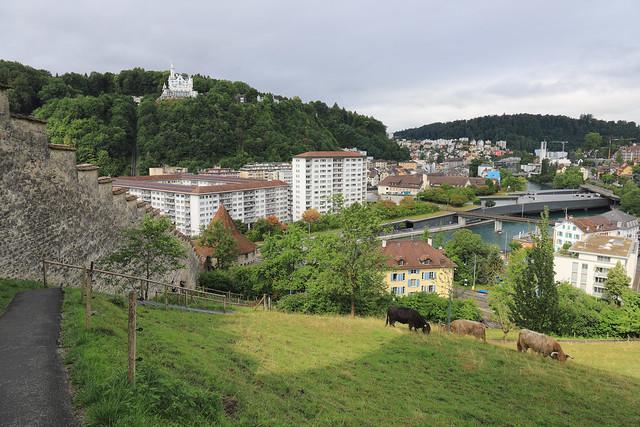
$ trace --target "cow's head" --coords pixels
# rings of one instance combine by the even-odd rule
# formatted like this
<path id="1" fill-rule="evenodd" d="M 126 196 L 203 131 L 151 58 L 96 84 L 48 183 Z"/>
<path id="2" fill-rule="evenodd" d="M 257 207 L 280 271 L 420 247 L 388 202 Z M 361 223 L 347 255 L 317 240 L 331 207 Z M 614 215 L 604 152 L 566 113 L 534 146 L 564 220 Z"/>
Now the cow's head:
<path id="1" fill-rule="evenodd" d="M 553 358 L 560 361 L 566 361 L 567 358 L 571 358 L 573 357 L 568 354 L 563 353 L 565 352 L 559 351 L 561 352 L 555 351 L 550 354 L 550 356 Z"/>
<path id="2" fill-rule="evenodd" d="M 431 330 L 431 328 L 428 322 L 425 322 L 422 328 L 423 333 L 425 334 L 429 334 Z"/>

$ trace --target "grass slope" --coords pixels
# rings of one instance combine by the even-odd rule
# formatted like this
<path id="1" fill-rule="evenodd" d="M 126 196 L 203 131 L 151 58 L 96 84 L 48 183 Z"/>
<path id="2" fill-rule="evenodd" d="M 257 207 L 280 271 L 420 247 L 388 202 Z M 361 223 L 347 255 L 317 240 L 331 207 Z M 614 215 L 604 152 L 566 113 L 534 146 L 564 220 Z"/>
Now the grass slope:
<path id="1" fill-rule="evenodd" d="M 0 313 L 1 315 L 12 300 L 16 293 L 25 290 L 37 288 L 42 286 L 38 282 L 23 280 L 10 279 L 6 279 L 0 278 Z"/>
<path id="2" fill-rule="evenodd" d="M 570 363 L 566 364 L 465 338 L 453 337 L 435 331 L 429 336 L 408 333 L 407 328 L 385 328 L 383 320 L 295 315 L 277 313 L 243 312 L 232 315 L 209 315 L 139 308 L 139 325 L 145 329 L 137 336 L 140 357 L 137 386 L 131 389 L 126 383 L 126 309 L 121 300 L 99 296 L 94 299 L 94 329 L 85 333 L 79 291 L 69 290 L 64 303 L 63 340 L 78 405 L 84 406 L 88 425 L 328 425 L 597 425 L 640 425 L 640 414 L 637 410 L 640 380 Z"/>

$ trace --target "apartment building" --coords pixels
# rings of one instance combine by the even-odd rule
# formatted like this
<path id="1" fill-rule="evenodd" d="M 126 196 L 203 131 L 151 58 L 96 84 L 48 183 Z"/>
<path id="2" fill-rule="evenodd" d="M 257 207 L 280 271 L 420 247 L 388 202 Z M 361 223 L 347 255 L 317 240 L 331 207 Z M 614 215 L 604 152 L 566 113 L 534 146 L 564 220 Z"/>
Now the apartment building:
<path id="1" fill-rule="evenodd" d="M 638 253 L 638 241 L 630 238 L 601 235 L 590 235 L 585 240 L 574 243 L 567 252 L 556 252 L 554 256 L 555 281 L 566 281 L 590 295 L 600 297 L 604 294 L 608 271 L 620 261 L 632 283 L 635 277 Z"/>
<path id="2" fill-rule="evenodd" d="M 120 177 L 114 179 L 114 186 L 126 188 L 129 193 L 149 203 L 170 218 L 180 232 L 190 236 L 198 236 L 202 229 L 208 225 L 220 206 L 223 204 L 232 218 L 250 224 L 266 216 L 273 215 L 284 221 L 290 221 L 290 214 L 288 198 L 289 190 L 288 184 L 280 180 L 263 181 L 224 176 L 181 174 L 171 175 L 136 177 Z"/>
<path id="3" fill-rule="evenodd" d="M 640 226 L 637 217 L 628 214 L 619 210 L 615 209 L 601 215 L 586 217 L 568 217 L 556 223 L 554 227 L 553 239 L 555 252 L 559 250 L 566 244 L 570 245 L 583 240 L 592 235 L 599 235 L 625 237 L 635 240 L 639 238 Z"/>
<path id="4" fill-rule="evenodd" d="M 239 176 L 242 178 L 266 180 L 280 180 L 291 184 L 292 180 L 292 167 L 291 163 L 268 162 L 264 163 L 253 163 L 245 165 L 239 169 Z"/>
<path id="5" fill-rule="evenodd" d="M 319 151 L 302 153 L 293 157 L 292 165 L 293 177 L 292 217 L 294 221 L 299 220 L 306 209 L 314 208 L 321 213 L 327 213 L 331 211 L 333 197 L 339 194 L 343 195 L 344 207 L 356 203 L 361 203 L 366 200 L 367 178 L 367 164 L 366 153 L 351 151 Z"/>

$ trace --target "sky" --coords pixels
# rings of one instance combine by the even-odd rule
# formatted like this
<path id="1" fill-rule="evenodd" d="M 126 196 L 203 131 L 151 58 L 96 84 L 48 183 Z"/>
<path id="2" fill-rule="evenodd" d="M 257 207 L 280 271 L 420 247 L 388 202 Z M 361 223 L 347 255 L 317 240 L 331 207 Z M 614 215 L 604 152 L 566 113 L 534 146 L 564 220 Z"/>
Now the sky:
<path id="1" fill-rule="evenodd" d="M 466 119 L 489 114 L 520 113 L 562 114 L 577 117 L 585 112 L 606 120 L 640 120 L 640 1 L 541 0 L 531 1 L 469 0 L 369 0 L 213 0 L 207 1 L 77 0 L 3 1 L 0 10 L 0 59 L 13 60 L 55 73 L 123 70 L 139 66 L 147 69 L 166 70 L 172 62 L 178 71 L 246 82 L 260 91 L 337 104 L 381 120 L 393 131 L 439 121 Z"/>

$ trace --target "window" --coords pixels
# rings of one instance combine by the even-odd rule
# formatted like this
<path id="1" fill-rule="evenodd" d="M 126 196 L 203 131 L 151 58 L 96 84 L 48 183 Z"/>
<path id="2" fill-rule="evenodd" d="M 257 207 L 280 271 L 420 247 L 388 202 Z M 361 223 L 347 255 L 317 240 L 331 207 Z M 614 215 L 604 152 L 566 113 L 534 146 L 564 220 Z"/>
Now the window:
<path id="1" fill-rule="evenodd" d="M 423 272 L 422 275 L 422 279 L 427 280 L 435 280 L 436 278 L 436 272 Z"/>
<path id="2" fill-rule="evenodd" d="M 425 285 L 421 286 L 421 292 L 431 293 L 435 293 L 436 291 L 436 286 L 434 285 L 430 285 L 426 286 Z"/>
<path id="3" fill-rule="evenodd" d="M 610 257 L 604 256 L 597 256 L 597 261 L 599 262 L 603 262 L 610 263 L 611 261 Z"/>
<path id="4" fill-rule="evenodd" d="M 404 261 L 403 259 L 399 259 L 397 263 L 399 264 L 397 265 L 403 266 L 405 262 Z"/>
<path id="5" fill-rule="evenodd" d="M 427 257 L 421 257 L 420 259 L 420 263 L 424 265 L 428 265 L 431 264 L 431 259 Z"/>
<path id="6" fill-rule="evenodd" d="M 588 271 L 588 264 L 583 263 L 581 266 L 581 270 L 580 285 L 583 290 L 586 288 L 587 277 Z"/>
<path id="7" fill-rule="evenodd" d="M 573 262 L 572 265 L 571 281 L 572 285 L 577 286 L 578 266 L 579 263 L 577 262 Z"/>
<path id="8" fill-rule="evenodd" d="M 397 287 L 392 287 L 392 293 L 396 295 L 403 295 L 405 292 L 405 288 L 404 286 L 401 286 Z"/>
<path id="9" fill-rule="evenodd" d="M 412 269 L 408 272 L 411 274 L 418 274 L 419 272 L 420 271 L 416 269 Z"/>
<path id="10" fill-rule="evenodd" d="M 409 287 L 418 287 L 420 283 L 420 280 L 418 279 L 409 279 L 408 284 Z"/>
<path id="11" fill-rule="evenodd" d="M 394 281 L 404 281 L 405 279 L 405 273 L 392 273 L 391 276 L 391 280 Z"/>
<path id="12" fill-rule="evenodd" d="M 558 237 L 562 237 L 563 235 L 564 234 L 560 231 L 558 231 L 557 234 Z"/>
<path id="13" fill-rule="evenodd" d="M 594 286 L 593 291 L 594 289 L 594 294 L 603 294 L 605 290 L 604 287 Z"/>

